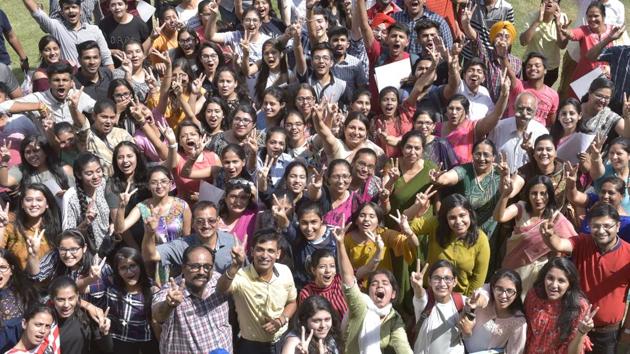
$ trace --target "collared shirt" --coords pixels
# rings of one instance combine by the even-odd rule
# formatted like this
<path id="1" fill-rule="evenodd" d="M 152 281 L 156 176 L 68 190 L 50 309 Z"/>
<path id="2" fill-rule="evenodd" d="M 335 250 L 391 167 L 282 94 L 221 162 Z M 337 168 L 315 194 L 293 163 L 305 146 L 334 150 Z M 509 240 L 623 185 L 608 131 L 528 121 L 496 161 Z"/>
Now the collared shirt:
<path id="1" fill-rule="evenodd" d="M 486 68 L 485 72 L 486 80 L 486 86 L 494 103 L 498 100 L 501 90 L 501 76 L 503 72 L 503 65 L 501 59 L 496 54 L 494 50 L 487 50 L 487 48 L 481 44 L 481 37 L 478 37 L 476 48 L 478 52 L 478 56 L 485 64 Z M 508 61 L 513 71 L 518 78 L 522 78 L 522 61 L 512 54 L 508 53 L 507 56 Z"/>
<path id="2" fill-rule="evenodd" d="M 110 177 L 113 172 L 113 151 L 118 144 L 123 141 L 134 142 L 133 137 L 124 129 L 116 127 L 113 127 L 110 133 L 108 133 L 104 139 L 100 136 L 96 134 L 94 130 L 90 128 L 90 124 L 86 118 L 82 127 L 75 127 L 80 143 L 85 146 L 86 150 L 94 154 L 100 158 L 105 171 Z"/>
<path id="3" fill-rule="evenodd" d="M 15 100 L 10 100 L 0 103 L 0 111 L 9 111 L 14 102 L 27 103 L 35 103 L 40 102 L 45 104 L 50 109 L 53 120 L 57 123 L 64 122 L 73 123 L 72 118 L 67 100 L 60 101 L 51 94 L 50 89 L 43 92 L 36 92 L 19 98 Z M 95 104 L 95 100 L 85 93 L 80 96 L 78 105 L 79 111 L 84 112 L 91 113 Z M 70 90 L 69 94 L 73 94 L 74 90 Z M 32 112 L 30 113 L 38 116 L 38 113 Z"/>
<path id="4" fill-rule="evenodd" d="M 162 265 L 176 265 L 181 266 L 183 263 L 183 254 L 188 247 L 199 245 L 203 243 L 197 234 L 179 238 L 168 243 L 157 245 L 157 252 L 159 253 Z M 231 264 L 231 252 L 232 248 L 235 244 L 235 239 L 232 234 L 224 231 L 217 230 L 217 240 L 214 252 L 214 270 L 221 274 L 223 274 Z"/>
<path id="5" fill-rule="evenodd" d="M 263 325 L 272 319 L 279 318 L 287 304 L 297 300 L 297 290 L 295 286 L 291 270 L 286 265 L 275 263 L 271 280 L 265 281 L 260 277 L 252 264 L 240 269 L 237 273 L 229 288 L 234 300 L 242 337 L 247 340 L 268 343 L 275 343 L 282 338 L 288 327 L 287 323 L 274 334 L 269 334 L 263 329 Z"/>
<path id="6" fill-rule="evenodd" d="M 358 87 L 366 85 L 368 81 L 368 78 L 366 74 L 367 70 L 367 61 L 362 61 L 350 54 L 346 54 L 344 59 L 335 63 L 331 70 L 332 75 L 346 82 L 348 88 L 352 93 Z"/>
<path id="7" fill-rule="evenodd" d="M 496 23 L 502 21 L 508 21 L 515 25 L 514 11 L 511 4 L 504 0 L 498 0 L 489 8 L 485 7 L 485 0 L 475 0 L 476 6 L 476 10 L 473 14 L 470 23 L 472 27 L 477 33 L 478 40 L 479 40 L 487 51 L 491 51 L 493 48 L 493 43 L 490 43 L 490 28 Z M 464 47 L 462 53 L 463 57 L 468 60 L 475 56 L 472 46 L 475 43 L 471 43 Z M 516 38 L 512 38 L 513 44 L 516 40 Z"/>
<path id="8" fill-rule="evenodd" d="M 95 100 L 103 100 L 108 98 L 108 95 L 107 95 L 110 83 L 113 79 L 113 73 L 106 68 L 100 67 L 98 70 L 98 78 L 96 82 L 94 82 L 86 77 L 79 71 L 74 78 L 75 83 L 77 88 L 84 87 L 84 92 Z"/>
<path id="9" fill-rule="evenodd" d="M 518 134 L 517 130 L 515 117 L 510 117 L 499 121 L 497 125 L 489 135 L 488 138 L 494 142 L 498 151 L 506 154 L 508 164 L 511 171 L 515 171 L 529 161 L 529 157 L 527 152 L 520 147 L 523 141 L 522 136 Z M 549 133 L 545 126 L 534 120 L 530 120 L 525 131 L 532 134 L 530 141 L 533 142 L 541 135 Z"/>
<path id="10" fill-rule="evenodd" d="M 469 109 L 469 118 L 474 121 L 479 120 L 485 117 L 488 113 L 494 109 L 494 103 L 487 88 L 480 85 L 476 93 L 474 93 L 469 89 L 464 80 L 461 80 L 460 85 L 456 93 L 464 95 L 468 99 L 470 104 Z"/>
<path id="11" fill-rule="evenodd" d="M 410 32 L 408 53 L 419 55 L 422 51 L 422 47 L 418 40 L 416 31 L 415 30 L 415 26 L 418 21 L 422 19 L 428 19 L 438 24 L 440 36 L 442 37 L 445 46 L 449 49 L 453 46 L 453 40 L 451 30 L 446 21 L 440 16 L 430 11 L 425 8 L 422 16 L 415 18 L 411 17 L 406 10 L 392 14 L 392 17 L 399 23 L 405 24 L 408 28 Z"/>
<path id="12" fill-rule="evenodd" d="M 213 271 L 201 298 L 191 294 L 187 288 L 184 289 L 184 300 L 176 307 L 163 325 L 160 340 L 160 352 L 172 354 L 207 353 L 215 349 L 223 348 L 232 354 L 232 328 L 229 322 L 228 309 L 228 297 L 218 292 L 216 288 L 220 275 L 217 271 Z M 168 290 L 168 283 L 153 297 L 153 305 L 165 301 Z"/>
<path id="13" fill-rule="evenodd" d="M 330 80 L 327 84 L 323 85 L 321 83 L 313 74 L 308 77 L 308 83 L 315 89 L 317 97 L 317 101 L 320 103 L 325 96 L 330 103 L 336 103 L 340 102 L 345 103 L 348 101 L 347 94 L 347 86 L 345 81 L 338 78 L 336 78 L 331 72 L 330 76 Z"/>
<path id="14" fill-rule="evenodd" d="M 111 326 L 110 333 L 112 337 L 118 340 L 128 342 L 149 342 L 153 336 L 148 318 L 148 311 L 152 310 L 145 308 L 145 300 L 142 292 L 133 293 L 129 293 L 122 291 L 111 282 L 110 277 L 105 277 L 90 286 L 89 297 L 94 299 L 93 303 L 103 309 L 110 308 L 109 317 L 112 321 Z"/>
<path id="15" fill-rule="evenodd" d="M 101 20 L 104 14 L 103 14 L 99 5 L 99 0 L 81 0 L 80 4 L 81 6 L 81 22 L 86 23 L 93 23 L 92 17 L 94 16 L 97 21 Z M 58 0 L 50 0 L 49 4 L 50 14 L 50 18 L 55 19 L 62 20 L 62 14 L 61 7 Z"/>
<path id="16" fill-rule="evenodd" d="M 113 65 L 112 57 L 106 41 L 99 27 L 82 22 L 78 30 L 71 29 L 65 21 L 50 18 L 47 14 L 39 9 L 31 14 L 32 16 L 39 25 L 43 31 L 52 35 L 59 41 L 60 45 L 62 59 L 68 61 L 76 66 L 77 62 L 78 54 L 76 46 L 81 43 L 89 40 L 93 40 L 97 42 L 100 50 L 103 65 Z"/>

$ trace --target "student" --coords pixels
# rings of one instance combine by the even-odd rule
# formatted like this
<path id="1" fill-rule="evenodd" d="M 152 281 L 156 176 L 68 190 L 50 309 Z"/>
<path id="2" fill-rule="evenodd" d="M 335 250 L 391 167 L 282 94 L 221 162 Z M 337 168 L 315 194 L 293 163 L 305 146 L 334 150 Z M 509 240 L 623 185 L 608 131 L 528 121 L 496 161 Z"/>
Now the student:
<path id="1" fill-rule="evenodd" d="M 83 91 L 96 101 L 102 100 L 107 98 L 107 94 L 110 82 L 114 79 L 112 71 L 101 66 L 101 54 L 97 41 L 90 40 L 81 43 L 77 45 L 78 57 L 80 68 L 74 77 L 75 87 L 79 88 L 83 87 Z"/>
<path id="2" fill-rule="evenodd" d="M 282 354 L 293 354 L 297 351 L 304 353 L 308 353 L 316 349 L 321 353 L 340 354 L 343 347 L 342 336 L 339 317 L 332 308 L 330 302 L 321 296 L 315 295 L 306 299 L 299 307 L 296 314 L 297 320 L 292 331 L 287 334 L 282 350 Z"/>
<path id="3" fill-rule="evenodd" d="M 26 312 L 22 321 L 22 327 L 23 331 L 19 341 L 11 350 L 5 352 L 5 354 L 21 354 L 40 353 L 61 354 L 60 347 L 48 341 L 55 336 L 53 333 L 51 337 L 51 330 L 54 324 L 55 315 L 53 309 L 46 305 L 37 305 L 33 304 L 30 309 Z"/>

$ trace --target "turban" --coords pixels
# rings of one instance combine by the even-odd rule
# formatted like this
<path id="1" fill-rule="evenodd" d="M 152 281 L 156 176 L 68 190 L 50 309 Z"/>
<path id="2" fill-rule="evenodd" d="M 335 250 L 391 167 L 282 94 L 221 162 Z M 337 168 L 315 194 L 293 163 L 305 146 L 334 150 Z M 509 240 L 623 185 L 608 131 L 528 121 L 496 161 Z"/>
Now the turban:
<path id="1" fill-rule="evenodd" d="M 382 13 L 378 13 L 372 20 L 371 24 L 370 25 L 372 29 L 376 28 L 378 26 L 383 23 L 388 28 L 393 24 L 397 22 L 391 17 L 387 15 Z"/>
<path id="2" fill-rule="evenodd" d="M 506 29 L 510 36 L 510 41 L 507 45 L 511 45 L 515 38 L 517 33 L 515 27 L 511 22 L 507 21 L 499 21 L 493 25 L 490 29 L 490 42 L 493 46 L 495 41 L 497 34 L 504 29 Z"/>

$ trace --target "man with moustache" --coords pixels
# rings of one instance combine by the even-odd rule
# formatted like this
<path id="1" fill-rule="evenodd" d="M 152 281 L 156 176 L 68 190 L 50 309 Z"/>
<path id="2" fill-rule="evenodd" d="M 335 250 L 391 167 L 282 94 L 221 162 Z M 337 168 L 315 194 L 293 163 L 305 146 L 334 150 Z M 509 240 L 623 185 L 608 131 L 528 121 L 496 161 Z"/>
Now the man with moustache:
<path id="1" fill-rule="evenodd" d="M 202 245 L 213 251 L 214 259 L 214 270 L 222 275 L 230 267 L 232 260 L 231 252 L 236 243 L 234 236 L 227 232 L 217 230 L 217 208 L 214 203 L 207 201 L 199 201 L 192 208 L 192 222 L 193 234 L 189 236 L 180 238 L 164 244 L 156 245 L 154 237 L 144 237 L 142 241 L 142 255 L 144 260 L 148 262 L 161 262 L 162 265 L 174 265 L 180 267 L 183 263 L 185 250 L 189 247 Z"/>
<path id="2" fill-rule="evenodd" d="M 297 309 L 297 292 L 291 271 L 287 266 L 276 262 L 281 256 L 279 245 L 282 235 L 273 229 L 264 229 L 256 232 L 250 246 L 251 264 L 242 269 L 245 256 L 242 246 L 235 246 L 232 250 L 232 263 L 227 271 L 221 277 L 218 282 L 217 291 L 232 295 L 237 313 L 240 330 L 237 353 L 261 353 L 277 354 L 282 352 L 282 339 L 288 328 L 289 321 Z"/>
<path id="3" fill-rule="evenodd" d="M 228 298 L 221 292 L 217 291 L 217 283 L 221 276 L 214 269 L 214 259 L 213 252 L 205 246 L 200 245 L 189 247 L 183 254 L 183 282 L 177 283 L 172 277 L 167 285 L 154 296 L 152 309 L 153 319 L 162 325 L 162 330 L 160 338 L 160 352 L 173 354 L 182 353 L 207 353 L 213 350 L 222 348 L 232 353 L 232 331 L 228 315 Z"/>
<path id="4" fill-rule="evenodd" d="M 591 231 L 591 236 L 583 234 L 566 239 L 554 234 L 552 221 L 544 221 L 541 227 L 544 242 L 553 251 L 569 254 L 579 273 L 580 286 L 591 303 L 594 309 L 599 308 L 593 319 L 595 326 L 587 335 L 593 343 L 593 353 L 616 353 L 616 347 L 621 342 L 630 343 L 630 315 L 626 314 L 624 319 L 624 313 L 627 293 L 630 285 L 630 244 L 619 238 L 620 217 L 615 207 L 607 203 L 599 203 L 589 211 L 587 217 Z M 578 327 L 578 335 L 584 336 L 588 333 L 580 332 Z M 621 322 L 625 323 L 622 329 Z"/>
<path id="5" fill-rule="evenodd" d="M 549 133 L 545 126 L 533 119 L 536 113 L 538 104 L 536 96 L 530 92 L 526 91 L 516 97 L 513 117 L 502 119 L 488 136 L 496 145 L 497 152 L 505 155 L 510 171 L 515 171 L 522 166 L 529 162 L 529 153 L 521 146 L 529 146 L 533 147 L 534 143 L 539 136 Z"/>
<path id="6" fill-rule="evenodd" d="M 448 50 L 453 46 L 453 39 L 451 30 L 447 22 L 440 16 L 432 12 L 425 8 L 425 4 L 426 0 L 404 0 L 404 10 L 391 15 L 399 24 L 403 24 L 410 29 L 414 29 L 416 25 L 420 20 L 425 19 L 431 20 L 439 25 L 439 34 Z M 409 38 L 409 47 L 408 52 L 416 55 L 420 55 L 423 49 L 416 32 L 412 32 Z"/>
<path id="7" fill-rule="evenodd" d="M 113 75 L 111 71 L 101 66 L 101 54 L 97 41 L 90 40 L 79 44 L 77 47 L 79 58 L 80 68 L 74 79 L 75 83 L 75 87 L 84 87 L 84 92 L 96 101 L 108 99 L 108 91 L 110 83 L 113 79 Z"/>

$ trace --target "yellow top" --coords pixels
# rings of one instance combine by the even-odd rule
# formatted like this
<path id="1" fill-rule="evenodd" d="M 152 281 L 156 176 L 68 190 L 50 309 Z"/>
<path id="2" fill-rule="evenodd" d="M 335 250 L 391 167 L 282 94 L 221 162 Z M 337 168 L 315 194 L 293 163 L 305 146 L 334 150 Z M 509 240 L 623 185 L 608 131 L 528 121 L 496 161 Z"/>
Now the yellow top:
<path id="1" fill-rule="evenodd" d="M 467 246 L 462 239 L 457 239 L 453 233 L 449 233 L 448 244 L 444 249 L 439 243 L 437 237 L 438 219 L 433 216 L 423 216 L 423 217 L 412 220 L 410 224 L 412 231 L 418 235 L 429 235 L 428 250 L 428 261 L 430 265 L 441 259 L 447 260 L 454 264 L 458 271 L 457 284 L 454 288 L 454 291 L 463 293 L 465 295 L 470 296 L 473 291 L 481 287 L 484 283 L 488 269 L 490 254 L 490 249 L 488 239 L 485 233 L 479 228 L 477 241 L 471 246 Z"/>
<path id="2" fill-rule="evenodd" d="M 393 230 L 380 227 L 374 231 L 381 236 L 385 247 L 384 257 L 376 269 L 386 269 L 392 271 L 393 269 L 391 255 L 387 248 L 391 248 L 395 255 L 399 257 L 402 256 L 408 264 L 412 264 L 416 257 L 416 249 L 408 243 L 408 236 Z M 375 242 L 369 239 L 364 242 L 358 243 L 347 233 L 344 239 L 344 244 L 352 265 L 355 270 L 369 263 L 377 250 L 377 246 Z"/>
<path id="3" fill-rule="evenodd" d="M 28 247 L 26 241 L 26 236 L 31 237 L 35 234 L 35 229 L 25 229 L 26 235 L 20 234 L 15 225 L 15 223 L 10 223 L 5 227 L 4 236 L 0 241 L 0 247 L 10 251 L 19 259 L 21 270 L 25 269 L 28 256 Z M 38 255 L 41 260 L 44 256 L 49 252 L 51 248 L 47 241 L 46 237 L 42 237 L 41 244 Z"/>

